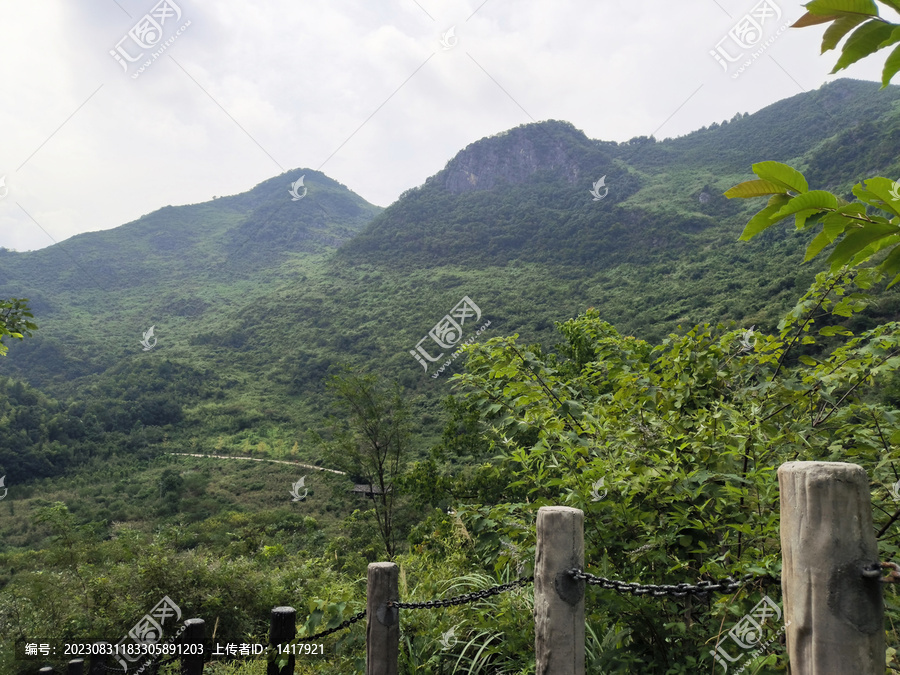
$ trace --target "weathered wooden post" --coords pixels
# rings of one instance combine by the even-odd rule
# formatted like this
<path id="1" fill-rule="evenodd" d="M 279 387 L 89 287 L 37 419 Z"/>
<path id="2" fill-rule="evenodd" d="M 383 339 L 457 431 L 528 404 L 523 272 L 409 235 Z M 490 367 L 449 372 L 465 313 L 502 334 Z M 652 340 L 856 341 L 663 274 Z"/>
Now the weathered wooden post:
<path id="1" fill-rule="evenodd" d="M 84 659 L 73 659 L 68 662 L 67 668 L 66 675 L 84 675 Z"/>
<path id="2" fill-rule="evenodd" d="M 585 637 L 584 582 L 573 579 L 566 571 L 575 568 L 582 570 L 584 566 L 584 514 L 582 510 L 566 507 L 540 507 L 538 512 L 534 590 L 536 675 L 583 675 L 585 671 Z"/>
<path id="3" fill-rule="evenodd" d="M 205 635 L 205 620 L 198 618 L 193 618 L 185 621 L 185 628 L 180 638 L 182 644 L 187 645 L 197 645 L 201 647 L 195 654 L 187 654 L 182 656 L 181 665 L 181 675 L 202 675 L 204 666 L 204 659 L 202 650 L 202 646 Z M 186 651 L 190 652 L 190 648 Z"/>
<path id="4" fill-rule="evenodd" d="M 274 607 L 271 613 L 269 644 L 273 647 L 292 641 L 296 634 L 296 610 L 291 606 Z M 280 669 L 275 662 L 268 662 L 267 667 L 267 675 L 293 675 L 295 666 L 295 656 L 291 654 L 285 667 Z"/>
<path id="5" fill-rule="evenodd" d="M 399 569 L 395 563 L 383 562 L 368 564 L 367 589 L 367 602 L 366 659 L 366 675 L 398 675 L 399 639 L 399 609 L 395 607 L 387 607 L 387 601 L 399 601 L 398 583 Z"/>
<path id="6" fill-rule="evenodd" d="M 778 469 L 781 498 L 782 587 L 787 646 L 793 675 L 814 675 L 824 673 L 835 675 L 882 675 L 885 671 L 885 653 L 882 588 L 879 578 L 863 578 L 862 569 L 879 560 L 872 519 L 868 476 L 864 469 L 856 464 L 830 462 L 787 462 Z"/>

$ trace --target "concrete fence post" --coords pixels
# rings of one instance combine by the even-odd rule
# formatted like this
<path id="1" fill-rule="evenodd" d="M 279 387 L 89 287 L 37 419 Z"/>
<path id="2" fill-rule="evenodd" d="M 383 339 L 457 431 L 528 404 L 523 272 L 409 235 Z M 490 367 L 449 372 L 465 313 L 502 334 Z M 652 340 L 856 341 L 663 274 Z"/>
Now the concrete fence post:
<path id="1" fill-rule="evenodd" d="M 395 607 L 387 607 L 387 601 L 399 601 L 398 583 L 399 569 L 395 563 L 382 562 L 368 564 L 367 590 L 366 675 L 398 675 L 399 641 L 399 609 Z"/>
<path id="2" fill-rule="evenodd" d="M 582 510 L 566 507 L 540 507 L 537 520 L 535 574 L 534 585 L 536 675 L 585 675 L 585 615 L 584 582 L 575 580 L 565 572 L 573 568 L 584 569 L 584 514 Z"/>
<path id="3" fill-rule="evenodd" d="M 778 469 L 780 491 L 783 600 L 787 645 L 792 675 L 814 675 L 824 673 L 836 675 L 883 675 L 885 668 L 884 613 L 881 583 L 878 578 L 863 578 L 862 569 L 879 560 L 872 518 L 868 477 L 864 469 L 854 464 L 831 462 L 787 462 Z"/>

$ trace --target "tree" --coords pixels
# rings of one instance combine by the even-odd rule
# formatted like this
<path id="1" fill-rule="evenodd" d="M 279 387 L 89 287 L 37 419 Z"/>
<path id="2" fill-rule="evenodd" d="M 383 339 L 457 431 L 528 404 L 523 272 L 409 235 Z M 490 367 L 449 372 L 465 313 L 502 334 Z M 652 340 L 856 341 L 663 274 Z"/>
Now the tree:
<path id="1" fill-rule="evenodd" d="M 0 300 L 0 356 L 6 355 L 8 348 L 1 340 L 8 336 L 13 338 L 22 339 L 27 336 L 31 336 L 32 332 L 37 329 L 37 325 L 29 319 L 34 318 L 27 304 L 27 299 L 11 298 L 7 300 Z"/>
<path id="2" fill-rule="evenodd" d="M 879 15 L 879 7 L 874 0 L 814 0 L 805 5 L 808 11 L 792 27 L 805 27 L 827 23 L 831 23 L 823 36 L 822 53 L 833 49 L 847 36 L 842 52 L 831 73 L 835 73 L 884 48 L 900 43 L 900 24 L 889 22 Z M 887 59 L 882 74 L 882 88 L 886 87 L 895 74 L 900 70 L 900 45 L 897 45 Z M 900 0 L 877 0 L 882 4 L 900 13 Z"/>
<path id="3" fill-rule="evenodd" d="M 752 168 L 758 178 L 733 186 L 724 195 L 730 198 L 768 197 L 768 204 L 749 221 L 740 238 L 747 241 L 777 223 L 793 215 L 798 229 L 808 229 L 821 223 L 822 228 L 806 249 L 806 260 L 810 260 L 832 244 L 836 244 L 828 259 L 834 273 L 845 265 L 856 266 L 871 259 L 882 251 L 890 251 L 878 257 L 877 270 L 891 278 L 888 288 L 900 280 L 900 183 L 881 177 L 868 178 L 855 185 L 852 192 L 859 201 L 850 202 L 826 190 L 810 190 L 807 180 L 799 171 L 778 162 L 767 161 L 754 164 Z M 822 53 L 833 49 L 846 37 L 841 54 L 832 72 L 836 72 L 888 46 L 896 45 L 886 60 L 882 76 L 883 89 L 900 69 L 900 25 L 879 17 L 879 8 L 874 0 L 815 0 L 806 5 L 808 12 L 795 23 L 794 28 L 830 23 L 823 36 Z M 900 12 L 900 0 L 878 0 L 885 6 Z"/>
<path id="4" fill-rule="evenodd" d="M 833 243 L 830 272 L 818 275 L 812 287 L 783 318 L 775 334 L 706 324 L 653 344 L 621 335 L 592 311 L 557 326 L 565 339 L 555 352 L 519 344 L 516 335 L 468 348 L 467 373 L 454 379 L 467 404 L 480 412 L 484 433 L 499 447 L 528 494 L 527 503 L 488 508 L 475 504 L 457 509 L 467 526 L 488 519 L 492 530 L 520 531 L 519 548 L 529 549 L 535 509 L 543 504 L 566 503 L 586 510 L 585 563 L 614 578 L 661 583 L 747 572 L 779 572 L 776 467 L 786 460 L 856 461 L 871 475 L 880 549 L 886 557 L 899 552 L 890 530 L 900 513 L 890 494 L 900 483 L 900 413 L 875 387 L 900 369 L 900 322 L 888 322 L 855 335 L 845 319 L 867 307 L 869 290 L 887 274 L 900 282 L 900 185 L 881 177 L 862 182 L 852 190 L 859 201 L 851 203 L 823 190 L 811 190 L 801 173 L 777 161 L 754 164 L 755 178 L 727 191 L 728 198 L 768 196 L 769 204 L 748 222 L 741 239 L 748 240 L 791 215 L 800 229 L 823 225 L 807 250 L 807 261 Z M 594 666 L 608 672 L 693 672 L 713 661 L 681 637 L 688 631 L 713 636 L 750 606 L 761 590 L 745 589 L 739 599 L 719 598 L 710 607 L 604 595 L 602 603 L 588 603 L 590 634 L 622 634 Z M 835 70 L 900 40 L 900 26 L 881 20 L 873 0 L 814 0 L 797 26 L 829 22 L 822 51 L 832 48 L 854 28 Z M 900 68 L 900 45 L 885 63 L 884 85 Z M 784 658 L 769 654 L 753 667 L 784 667 Z M 495 544 L 493 558 L 499 566 L 505 557 Z M 900 0 L 882 3 L 900 12 Z M 875 267 L 860 267 L 878 254 Z"/>
<path id="5" fill-rule="evenodd" d="M 328 460 L 334 465 L 339 467 L 352 477 L 361 478 L 371 488 L 375 514 L 379 530 L 388 558 L 392 559 L 396 551 L 395 517 L 396 513 L 398 481 L 403 473 L 409 449 L 410 428 L 409 407 L 396 383 L 391 387 L 384 386 L 375 374 L 357 374 L 348 369 L 341 375 L 332 377 L 328 387 L 337 397 L 338 406 L 348 415 L 334 430 L 332 442 L 326 444 Z"/>
<path id="6" fill-rule="evenodd" d="M 607 577 L 653 584 L 691 583 L 750 573 L 780 574 L 777 467 L 788 460 L 854 461 L 864 466 L 873 478 L 877 525 L 884 536 L 897 509 L 891 497 L 892 465 L 899 462 L 900 416 L 894 406 L 881 403 L 873 386 L 900 366 L 900 323 L 890 322 L 856 335 L 843 326 L 846 316 L 864 309 L 875 272 L 867 269 L 821 275 L 774 332 L 704 324 L 653 344 L 620 334 L 593 310 L 557 326 L 564 339 L 554 352 L 520 344 L 516 335 L 469 347 L 466 372 L 455 380 L 468 405 L 480 412 L 484 432 L 502 453 L 517 485 L 528 491 L 523 504 L 457 507 L 480 551 L 491 544 L 496 565 L 510 560 L 500 533 L 507 532 L 506 549 L 527 551 L 534 546 L 533 519 L 541 505 L 565 504 L 585 510 L 585 555 L 587 567 Z M 607 650 L 602 672 L 694 672 L 713 663 L 700 640 L 682 640 L 685 632 L 713 640 L 754 604 L 764 592 L 760 585 L 749 585 L 736 597 L 718 597 L 710 604 L 630 598 L 608 593 L 587 602 L 589 624 L 596 635 L 624 632 L 630 637 Z M 889 537 L 881 537 L 881 548 L 889 556 L 897 549 Z M 765 664 L 776 664 L 776 655 L 768 655 Z"/>

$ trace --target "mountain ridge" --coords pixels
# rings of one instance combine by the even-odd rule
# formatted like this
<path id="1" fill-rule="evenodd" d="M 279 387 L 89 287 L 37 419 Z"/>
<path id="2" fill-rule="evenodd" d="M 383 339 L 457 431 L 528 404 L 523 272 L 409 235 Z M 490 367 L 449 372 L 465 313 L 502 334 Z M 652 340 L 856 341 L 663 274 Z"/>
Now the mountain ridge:
<path id="1" fill-rule="evenodd" d="M 591 140 L 566 121 L 525 125 L 466 146 L 440 171 L 384 209 L 371 205 L 341 184 L 312 169 L 296 169 L 264 181 L 247 192 L 195 205 L 162 208 L 113 230 L 80 235 L 48 249 L 24 253 L 0 252 L 0 295 L 30 298 L 40 330 L 23 343 L 13 342 L 0 374 L 24 380 L 76 417 L 91 400 L 117 415 L 92 408 L 103 434 L 144 434 L 149 425 L 161 428 L 150 436 L 193 451 L 245 452 L 247 448 L 293 446 L 304 431 L 322 424 L 330 399 L 323 382 L 342 365 L 374 371 L 399 382 L 414 400 L 422 438 L 439 435 L 442 397 L 450 390 L 448 375 L 434 379 L 409 352 L 466 295 L 480 307 L 490 326 L 480 340 L 515 333 L 550 350 L 556 338 L 552 325 L 594 306 L 622 332 L 653 340 L 680 326 L 722 320 L 767 327 L 802 291 L 823 263 L 801 265 L 806 235 L 774 227 L 750 243 L 737 241 L 745 221 L 758 205 L 723 198 L 722 191 L 750 176 L 750 163 L 774 158 L 748 146 L 748 139 L 769 130 L 778 141 L 798 133 L 796 168 L 821 174 L 844 191 L 858 179 L 857 168 L 900 172 L 895 134 L 877 142 L 860 134 L 869 125 L 891 129 L 900 123 L 897 86 L 880 92 L 874 83 L 839 81 L 756 113 L 679 138 L 660 141 L 646 137 L 620 143 Z M 139 339 L 153 325 L 158 346 L 143 352 Z M 295 202 L 288 190 L 303 175 L 307 194 Z M 889 295 L 881 305 L 885 315 L 900 315 L 899 305 Z M 609 191 L 597 200 L 590 188 L 603 175 Z M 315 462 L 316 447 L 301 445 L 299 458 Z M 821 111 L 848 100 L 847 112 Z M 835 167 L 828 160 L 837 153 L 847 160 Z M 828 127 L 830 135 L 816 136 L 810 130 Z M 458 373 L 465 359 L 457 359 L 449 370 Z"/>

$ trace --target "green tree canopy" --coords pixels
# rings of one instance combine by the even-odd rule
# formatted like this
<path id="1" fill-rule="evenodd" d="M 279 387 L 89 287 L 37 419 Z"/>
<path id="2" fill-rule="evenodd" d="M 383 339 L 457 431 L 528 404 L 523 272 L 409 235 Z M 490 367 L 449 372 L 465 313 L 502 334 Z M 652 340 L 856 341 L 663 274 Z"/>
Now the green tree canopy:
<path id="1" fill-rule="evenodd" d="M 9 347 L 3 343 L 3 338 L 8 337 L 23 339 L 37 329 L 37 325 L 32 321 L 33 315 L 27 305 L 27 299 L 11 298 L 7 300 L 0 300 L 0 355 L 6 355 Z"/>
<path id="2" fill-rule="evenodd" d="M 379 381 L 378 375 L 356 373 L 348 369 L 341 375 L 332 377 L 329 387 L 335 395 L 344 419 L 334 424 L 333 439 L 325 445 L 329 463 L 340 468 L 353 478 L 362 479 L 371 490 L 379 532 L 389 558 L 394 557 L 396 550 L 395 512 L 398 483 L 407 462 L 410 442 L 409 407 L 398 385 L 389 387 Z"/>

